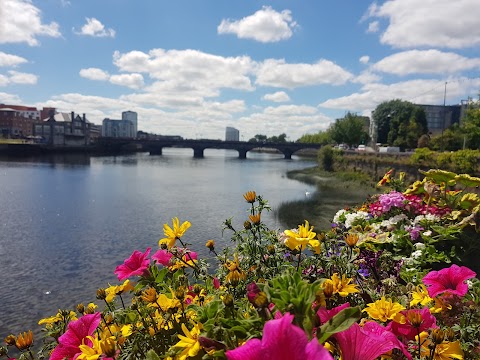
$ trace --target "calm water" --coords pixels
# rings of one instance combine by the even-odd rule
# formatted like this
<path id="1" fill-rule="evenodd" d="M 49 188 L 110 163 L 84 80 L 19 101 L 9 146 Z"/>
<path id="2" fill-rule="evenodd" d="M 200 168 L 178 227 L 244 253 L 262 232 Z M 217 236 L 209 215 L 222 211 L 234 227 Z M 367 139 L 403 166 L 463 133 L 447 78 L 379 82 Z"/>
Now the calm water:
<path id="1" fill-rule="evenodd" d="M 286 171 L 313 166 L 313 162 L 295 158 L 289 162 L 281 155 L 249 153 L 247 160 L 238 160 L 236 151 L 206 150 L 204 159 L 194 159 L 190 149 L 164 149 L 164 156 L 141 154 L 112 157 L 59 156 L 37 159 L 0 160 L 0 273 L 2 277 L 0 296 L 0 340 L 9 334 L 32 329 L 38 331 L 37 320 L 55 314 L 58 309 L 72 307 L 81 302 L 87 303 L 95 300 L 96 289 L 118 282 L 112 271 L 136 249 L 143 251 L 148 247 L 157 248 L 158 241 L 163 235 L 163 225 L 177 215 L 181 221 L 188 220 L 193 224 L 184 237 L 203 257 L 208 256 L 204 243 L 213 238 L 220 245 L 229 241 L 228 232 L 222 239 L 222 221 L 233 216 L 233 225 L 240 228 L 247 216 L 247 207 L 242 195 L 247 191 L 254 190 L 268 200 L 274 210 L 283 202 L 305 198 L 305 192 L 316 189 L 285 177 Z M 271 228 L 284 229 L 273 211 L 263 218 Z"/>

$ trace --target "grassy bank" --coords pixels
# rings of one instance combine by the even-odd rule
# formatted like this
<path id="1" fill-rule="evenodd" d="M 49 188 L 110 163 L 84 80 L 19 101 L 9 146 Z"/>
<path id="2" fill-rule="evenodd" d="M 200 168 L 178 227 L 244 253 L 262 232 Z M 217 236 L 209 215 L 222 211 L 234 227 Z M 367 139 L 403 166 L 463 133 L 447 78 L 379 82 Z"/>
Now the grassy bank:
<path id="1" fill-rule="evenodd" d="M 322 230 L 329 229 L 333 217 L 338 210 L 347 207 L 363 203 L 368 196 L 377 193 L 374 180 L 368 175 L 357 172 L 326 172 L 317 167 L 314 167 L 305 169 L 292 171 L 287 174 L 288 178 L 303 182 L 307 184 L 316 186 L 317 190 L 303 200 L 286 202 L 281 205 L 277 211 L 278 218 L 284 223 L 293 228 L 307 220 L 318 230 Z"/>

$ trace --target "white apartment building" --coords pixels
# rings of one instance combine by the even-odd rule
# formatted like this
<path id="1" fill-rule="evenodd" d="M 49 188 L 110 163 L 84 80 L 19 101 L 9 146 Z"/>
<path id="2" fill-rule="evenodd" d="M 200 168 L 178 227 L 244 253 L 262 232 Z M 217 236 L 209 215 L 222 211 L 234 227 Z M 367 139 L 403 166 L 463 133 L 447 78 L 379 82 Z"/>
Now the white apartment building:
<path id="1" fill-rule="evenodd" d="M 239 141 L 239 130 L 235 128 L 231 127 L 226 127 L 225 140 L 226 141 Z"/>

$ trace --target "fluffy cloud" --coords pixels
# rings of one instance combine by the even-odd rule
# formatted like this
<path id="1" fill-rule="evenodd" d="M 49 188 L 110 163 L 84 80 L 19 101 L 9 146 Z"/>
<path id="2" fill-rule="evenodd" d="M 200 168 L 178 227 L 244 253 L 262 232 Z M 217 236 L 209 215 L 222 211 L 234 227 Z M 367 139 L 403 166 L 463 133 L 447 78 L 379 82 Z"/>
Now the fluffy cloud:
<path id="1" fill-rule="evenodd" d="M 11 70 L 13 71 L 8 71 L 7 75 L 0 74 L 0 86 L 5 86 L 13 84 L 20 84 L 33 85 L 37 83 L 38 78 L 37 76 L 33 74 L 25 73 L 15 71 Z"/>
<path id="2" fill-rule="evenodd" d="M 134 74 L 128 74 L 112 75 L 110 78 L 110 82 L 114 84 L 128 87 L 134 89 L 138 89 L 142 88 L 144 84 L 144 80 L 142 75 L 137 73 L 132 73 Z"/>
<path id="3" fill-rule="evenodd" d="M 77 34 L 95 37 L 115 37 L 115 30 L 111 29 L 106 29 L 104 25 L 100 21 L 95 18 L 86 18 L 86 24 L 82 26 L 81 30 L 78 32 L 76 32 Z"/>
<path id="4" fill-rule="evenodd" d="M 292 36 L 293 30 L 297 25 L 293 19 L 289 10 L 285 10 L 281 12 L 277 12 L 268 6 L 264 6 L 263 8 L 252 15 L 248 16 L 236 21 L 223 19 L 217 30 L 219 34 L 236 34 L 239 38 L 250 39 L 265 43 L 272 42 L 276 42 L 288 39 Z"/>
<path id="5" fill-rule="evenodd" d="M 382 4 L 370 7 L 368 16 L 380 17 L 389 19 L 389 26 L 381 37 L 381 42 L 396 47 L 404 48 L 419 46 L 457 48 L 473 47 L 480 45 L 480 28 L 478 24 L 478 14 L 480 14 L 480 2 L 476 0 L 421 0 L 389 0 Z"/>
<path id="6" fill-rule="evenodd" d="M 430 49 L 432 50 L 412 50 L 394 54 L 383 59 L 372 66 L 374 70 L 397 75 L 420 74 L 435 74 L 454 73 L 476 69 L 480 69 L 480 58 L 471 59 L 451 52 L 442 52 L 438 50 Z"/>
<path id="7" fill-rule="evenodd" d="M 18 95 L 0 92 L 0 103 L 9 104 L 20 104 L 23 102 L 22 101 Z M 2 80 L 2 75 L 0 75 L 0 87 L 1 85 Z"/>
<path id="8" fill-rule="evenodd" d="M 429 79 L 417 79 L 391 84 L 387 84 L 373 83 L 364 85 L 359 92 L 346 96 L 327 100 L 319 105 L 321 107 L 344 110 L 368 112 L 374 110 L 376 106 L 382 102 L 394 99 L 400 99 L 419 104 L 442 104 L 444 96 L 445 80 Z M 448 79 L 447 99 L 452 98 L 475 96 L 480 86 L 480 78 L 469 79 L 471 78 L 458 77 Z"/>
<path id="9" fill-rule="evenodd" d="M 47 24 L 42 23 L 40 10 L 32 4 L 31 0 L 2 0 L 0 12 L 0 43 L 18 43 L 25 42 L 31 46 L 40 45 L 36 37 L 40 36 L 61 37 L 58 24 L 54 22 Z"/>
<path id="10" fill-rule="evenodd" d="M 371 57 L 364 55 L 366 56 L 363 56 L 359 58 L 359 62 L 363 64 L 367 64 L 369 62 L 370 58 Z"/>
<path id="11" fill-rule="evenodd" d="M 370 23 L 369 24 L 367 31 L 369 33 L 375 33 L 379 31 L 379 23 L 378 21 L 374 21 Z"/>
<path id="12" fill-rule="evenodd" d="M 0 67 L 14 67 L 20 64 L 28 62 L 27 61 L 27 60 L 19 56 L 8 54 L 0 51 Z"/>
<path id="13" fill-rule="evenodd" d="M 322 84 L 339 85 L 343 84 L 352 79 L 353 75 L 334 63 L 323 59 L 313 64 L 302 63 L 294 64 L 287 64 L 284 60 L 266 59 L 260 66 L 257 72 L 257 76 L 256 83 L 263 86 L 281 87 L 291 89 L 303 86 L 318 85 Z"/>
<path id="14" fill-rule="evenodd" d="M 134 51 L 123 54 L 115 51 L 114 58 L 114 63 L 121 71 L 139 73 L 148 73 L 152 79 L 167 83 L 170 88 L 184 89 L 186 92 L 191 91 L 204 90 L 208 92 L 223 88 L 252 91 L 253 87 L 249 76 L 254 72 L 255 64 L 248 56 L 230 57 L 223 57 L 189 49 L 185 50 L 175 50 L 153 49 L 148 54 L 138 51 Z"/>
<path id="15" fill-rule="evenodd" d="M 262 99 L 275 102 L 286 102 L 290 101 L 290 98 L 287 93 L 283 92 L 284 91 L 280 91 L 278 92 L 272 93 L 264 95 Z"/>
<path id="16" fill-rule="evenodd" d="M 86 69 L 81 69 L 79 73 L 81 77 L 83 77 L 92 80 L 104 81 L 108 80 L 111 76 L 107 72 L 97 68 L 88 68 Z"/>
<path id="17" fill-rule="evenodd" d="M 11 83 L 22 84 L 28 84 L 32 85 L 37 83 L 38 78 L 37 76 L 33 74 L 25 73 L 14 71 L 9 71 L 9 80 Z"/>

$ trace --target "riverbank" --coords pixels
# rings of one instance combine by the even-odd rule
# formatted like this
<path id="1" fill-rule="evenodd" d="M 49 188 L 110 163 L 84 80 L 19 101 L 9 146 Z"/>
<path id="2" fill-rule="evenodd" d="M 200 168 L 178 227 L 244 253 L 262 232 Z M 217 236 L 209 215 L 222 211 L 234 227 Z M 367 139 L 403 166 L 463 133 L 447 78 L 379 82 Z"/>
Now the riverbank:
<path id="1" fill-rule="evenodd" d="M 277 215 L 280 221 L 293 229 L 306 220 L 319 231 L 329 229 L 333 218 L 337 211 L 343 208 L 361 204 L 370 196 L 378 193 L 378 189 L 375 186 L 376 184 L 371 177 L 363 173 L 343 172 L 326 172 L 316 166 L 300 170 L 294 170 L 287 173 L 287 177 L 307 184 L 316 186 L 317 190 L 312 193 L 306 193 L 304 200 L 291 201 L 285 202 L 281 205 L 277 211 Z"/>

